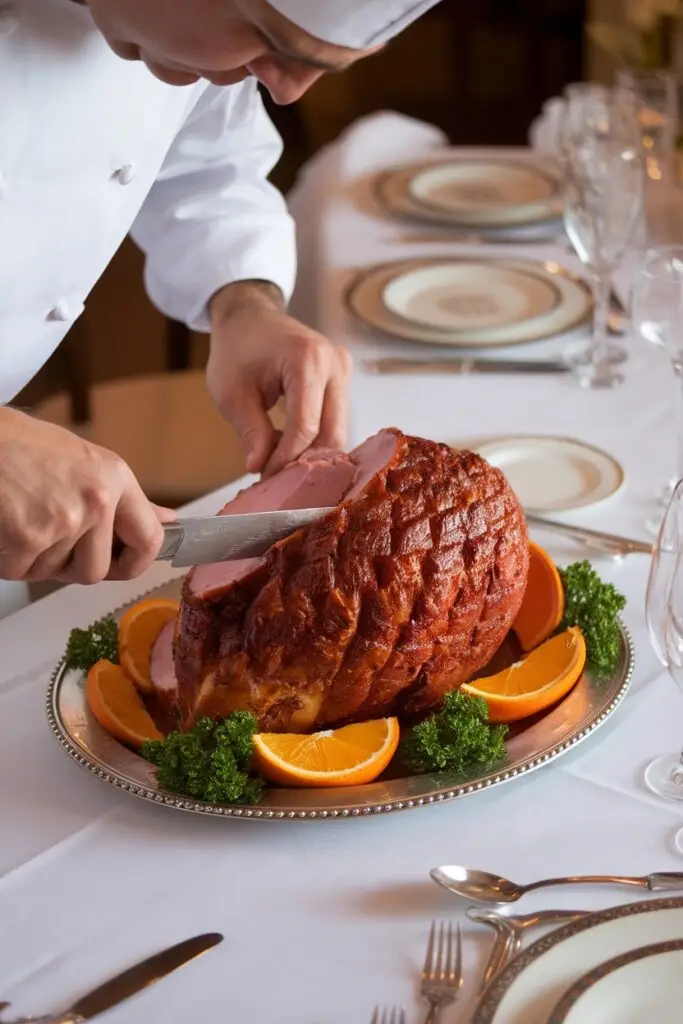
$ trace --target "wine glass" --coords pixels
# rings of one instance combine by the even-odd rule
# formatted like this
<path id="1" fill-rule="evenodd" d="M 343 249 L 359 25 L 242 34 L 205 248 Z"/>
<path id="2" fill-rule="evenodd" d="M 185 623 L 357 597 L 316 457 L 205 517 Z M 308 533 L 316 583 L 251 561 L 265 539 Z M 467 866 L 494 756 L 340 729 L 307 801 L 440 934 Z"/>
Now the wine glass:
<path id="1" fill-rule="evenodd" d="M 623 68 L 618 71 L 616 80 L 619 87 L 632 91 L 638 106 L 638 119 L 641 131 L 641 139 L 646 155 L 647 174 L 650 179 L 658 181 L 671 173 L 678 120 L 678 85 L 675 75 L 668 71 L 660 70 Z"/>
<path id="2" fill-rule="evenodd" d="M 662 523 L 653 553 L 646 594 L 646 619 L 651 642 L 657 656 L 678 686 L 683 690 L 683 479 L 676 484 Z M 660 755 L 647 765 L 644 776 L 648 788 L 659 796 L 670 799 L 683 801 L 683 751 Z M 676 835 L 676 845 L 683 853 L 683 828 Z"/>
<path id="3" fill-rule="evenodd" d="M 660 505 L 666 507 L 670 501 L 677 481 L 683 478 L 683 246 L 664 246 L 648 250 L 636 276 L 632 294 L 632 323 L 634 331 L 665 355 L 672 365 L 676 389 L 677 428 L 676 432 L 677 458 L 674 477 L 667 484 L 659 498 Z M 651 529 L 659 529 L 660 522 L 649 523 Z"/>
<path id="4" fill-rule="evenodd" d="M 591 90 L 567 97 L 561 135 L 564 173 L 564 214 L 565 228 L 577 254 L 588 270 L 593 288 L 595 305 L 591 343 L 569 352 L 567 356 L 579 383 L 585 387 L 611 387 L 623 380 L 611 357 L 607 329 L 613 273 L 623 257 L 641 215 L 644 177 L 642 153 L 635 104 L 630 94 L 615 90 Z"/>

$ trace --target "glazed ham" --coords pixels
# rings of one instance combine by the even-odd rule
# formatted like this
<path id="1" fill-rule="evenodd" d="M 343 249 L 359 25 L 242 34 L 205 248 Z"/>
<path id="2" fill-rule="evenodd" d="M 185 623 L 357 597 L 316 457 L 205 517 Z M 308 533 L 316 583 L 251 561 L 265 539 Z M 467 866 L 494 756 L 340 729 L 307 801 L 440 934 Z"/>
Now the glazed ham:
<path id="1" fill-rule="evenodd" d="M 221 511 L 225 514 L 311 507 L 337 506 L 323 518 L 274 545 L 265 557 L 195 568 L 187 575 L 171 653 L 170 631 L 157 642 L 152 663 L 155 686 L 176 701 L 182 728 L 190 728 L 199 716 L 223 717 L 237 709 L 251 709 L 264 730 L 301 732 L 391 714 L 410 719 L 439 705 L 446 692 L 458 687 L 486 665 L 502 643 L 521 604 L 528 572 L 528 541 L 523 511 L 502 473 L 475 454 L 386 429 L 349 454 L 324 451 L 299 460 L 274 477 L 244 490 Z"/>

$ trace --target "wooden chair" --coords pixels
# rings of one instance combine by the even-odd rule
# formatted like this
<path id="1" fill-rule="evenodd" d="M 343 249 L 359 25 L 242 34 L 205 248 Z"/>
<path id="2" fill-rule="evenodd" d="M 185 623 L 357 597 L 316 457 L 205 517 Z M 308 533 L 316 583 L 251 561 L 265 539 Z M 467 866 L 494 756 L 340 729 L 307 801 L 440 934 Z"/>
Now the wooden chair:
<path id="1" fill-rule="evenodd" d="M 191 334 L 183 324 L 168 322 L 166 368 L 163 372 L 115 379 L 91 385 L 88 371 L 88 337 L 85 324 L 78 321 L 60 348 L 56 361 L 64 383 L 62 389 L 33 407 L 34 414 L 47 421 L 68 427 L 91 441 L 116 452 L 129 463 L 149 498 L 159 504 L 175 507 L 222 486 L 244 474 L 245 470 L 242 447 L 236 432 L 218 413 L 206 389 L 203 370 L 190 370 Z"/>

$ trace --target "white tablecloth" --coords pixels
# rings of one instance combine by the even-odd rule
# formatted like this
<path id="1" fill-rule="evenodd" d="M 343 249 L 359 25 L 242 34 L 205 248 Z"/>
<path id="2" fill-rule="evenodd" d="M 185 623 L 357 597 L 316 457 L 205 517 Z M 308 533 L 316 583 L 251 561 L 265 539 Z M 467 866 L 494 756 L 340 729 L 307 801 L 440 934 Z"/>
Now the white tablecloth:
<path id="1" fill-rule="evenodd" d="M 683 867 L 671 839 L 683 822 L 683 807 L 658 800 L 642 784 L 642 769 L 649 758 L 683 743 L 683 698 L 660 669 L 648 645 L 642 610 L 648 560 L 638 555 L 618 564 L 601 561 L 600 568 L 630 598 L 625 617 L 635 640 L 637 664 L 632 693 L 607 725 L 567 757 L 511 784 L 445 805 L 381 817 L 335 822 L 266 823 L 205 819 L 138 802 L 77 769 L 50 737 L 43 709 L 46 683 L 71 628 L 88 622 L 172 574 L 157 565 L 144 581 L 85 589 L 73 587 L 0 622 L 0 993 L 17 1013 L 37 1013 L 63 1007 L 99 980 L 169 943 L 200 931 L 220 930 L 227 937 L 219 948 L 115 1011 L 110 1020 L 138 1024 L 198 1020 L 296 1024 L 367 1024 L 376 1001 L 404 1003 L 413 1021 L 423 1018 L 416 984 L 431 918 L 458 913 L 462 907 L 428 880 L 429 867 L 448 862 L 485 867 L 523 881 L 546 875 L 592 872 L 642 873 Z M 625 464 L 629 484 L 614 502 L 576 517 L 581 522 L 641 536 L 653 493 L 668 475 L 674 455 L 671 389 L 667 367 L 634 340 L 625 385 L 614 392 L 584 393 L 567 381 L 542 378 L 381 378 L 355 374 L 351 428 L 354 442 L 388 423 L 439 440 L 513 432 L 567 433 L 606 447 Z M 430 246 L 408 248 L 391 241 L 407 227 L 381 218 L 356 181 L 371 170 L 440 145 L 438 134 L 390 115 L 362 124 L 314 162 L 293 200 L 301 226 L 302 286 L 296 302 L 321 329 L 360 352 L 382 347 L 364 337 L 340 308 L 340 290 L 352 269 L 375 260 L 432 251 Z M 467 977 L 462 999 L 446 1020 L 467 1022 L 491 937 L 483 927 L 464 922 Z M 524 909 L 558 905 L 591 908 L 629 900 L 632 893 L 613 890 L 555 890 L 524 899 Z M 236 487 L 198 501 L 189 511 L 211 514 Z M 543 537 L 560 562 L 583 556 L 583 550 Z M 433 251 L 452 251 L 440 242 Z"/>

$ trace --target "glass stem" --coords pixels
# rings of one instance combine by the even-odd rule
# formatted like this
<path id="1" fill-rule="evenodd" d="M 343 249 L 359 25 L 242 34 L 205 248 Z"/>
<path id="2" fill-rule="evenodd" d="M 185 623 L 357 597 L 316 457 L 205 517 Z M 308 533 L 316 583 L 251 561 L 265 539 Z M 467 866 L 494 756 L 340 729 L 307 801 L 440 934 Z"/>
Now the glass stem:
<path id="1" fill-rule="evenodd" d="M 592 281 L 595 306 L 594 310 L 591 355 L 591 364 L 596 369 L 602 365 L 608 356 L 608 339 L 607 330 L 610 306 L 611 280 L 611 272 L 606 270 L 592 272 Z"/>
<path id="2" fill-rule="evenodd" d="M 676 430 L 677 451 L 674 486 L 677 481 L 683 478 L 683 363 L 673 363 L 675 378 L 676 391 L 675 402 Z"/>

